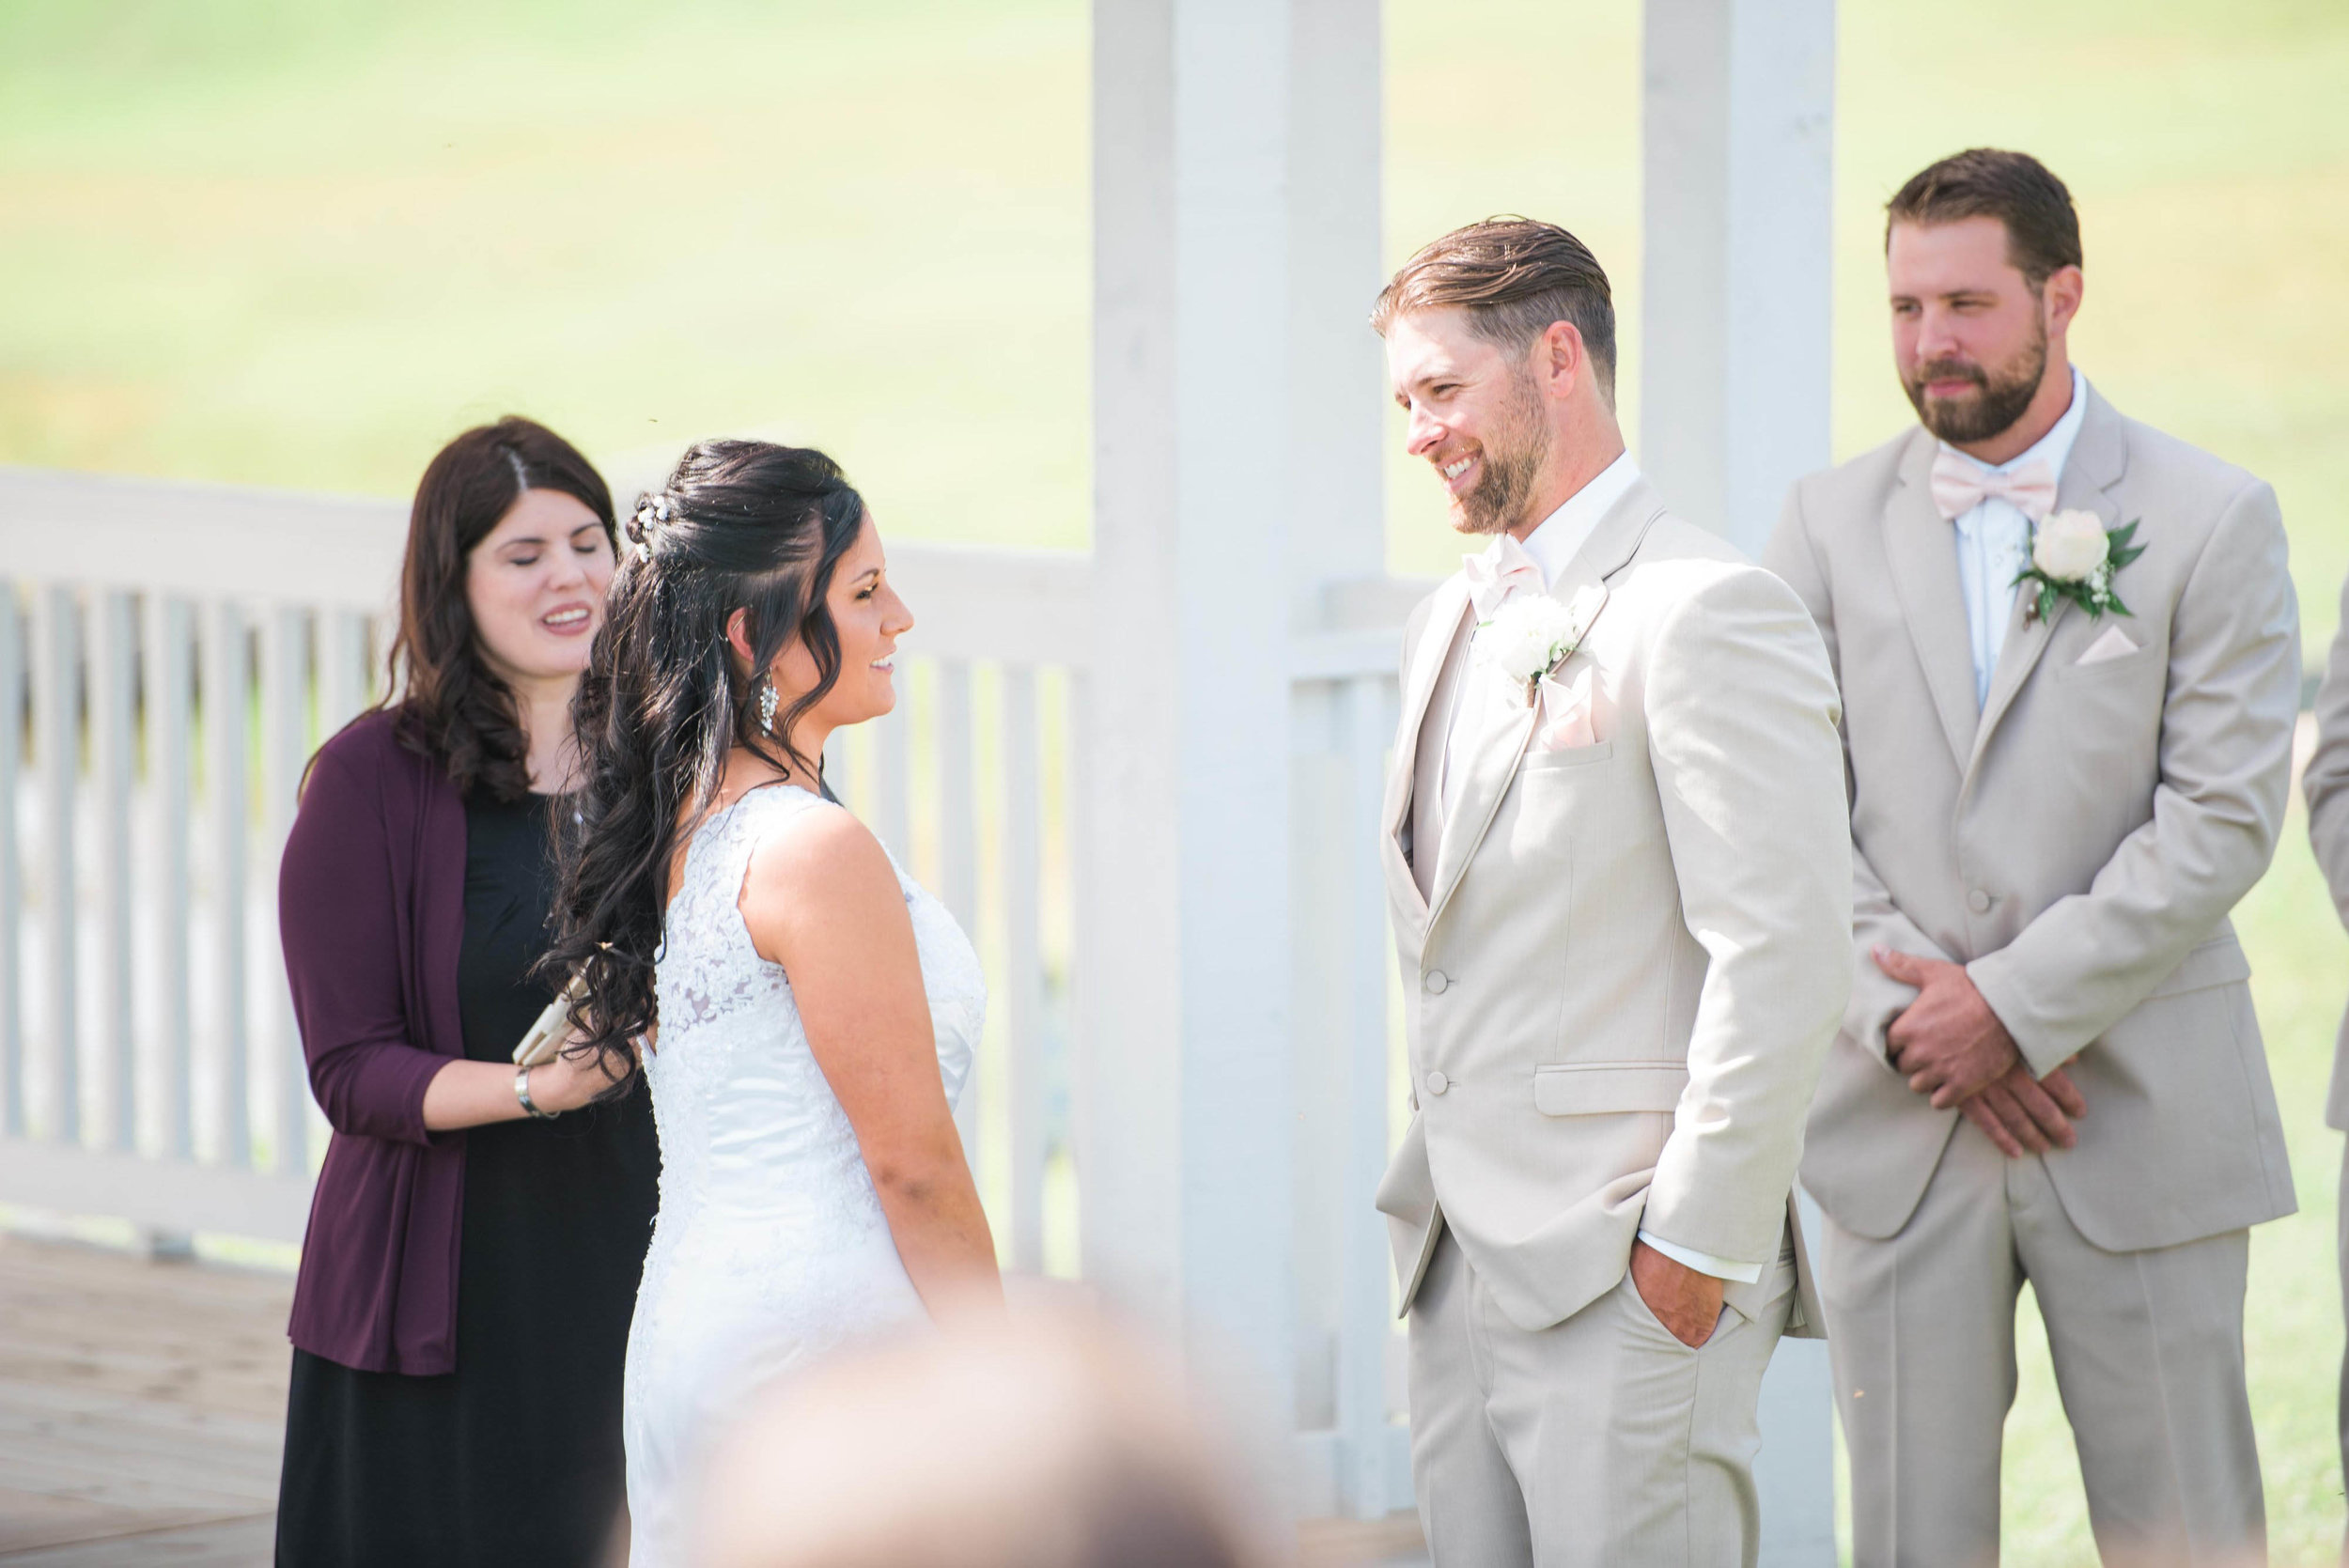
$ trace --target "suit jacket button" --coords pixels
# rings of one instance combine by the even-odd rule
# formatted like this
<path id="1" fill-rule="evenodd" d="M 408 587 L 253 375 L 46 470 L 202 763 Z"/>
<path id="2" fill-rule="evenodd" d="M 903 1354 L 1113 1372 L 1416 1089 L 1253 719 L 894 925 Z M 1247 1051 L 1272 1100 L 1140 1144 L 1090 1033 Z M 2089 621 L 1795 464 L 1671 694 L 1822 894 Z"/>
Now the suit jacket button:
<path id="1" fill-rule="evenodd" d="M 1439 1070 L 1428 1073 L 1425 1081 L 1426 1087 L 1429 1093 L 1436 1095 L 1442 1095 L 1449 1087 L 1449 1081 L 1446 1076 Z"/>
<path id="2" fill-rule="evenodd" d="M 1978 888 L 1969 891 L 1967 901 L 1969 908 L 1976 914 L 1986 913 L 1992 905 L 1991 895 L 1983 890 Z"/>
<path id="3" fill-rule="evenodd" d="M 1428 994 L 1435 995 L 1442 994 L 1448 987 L 1450 980 L 1441 970 L 1430 970 L 1423 975 L 1423 987 Z"/>

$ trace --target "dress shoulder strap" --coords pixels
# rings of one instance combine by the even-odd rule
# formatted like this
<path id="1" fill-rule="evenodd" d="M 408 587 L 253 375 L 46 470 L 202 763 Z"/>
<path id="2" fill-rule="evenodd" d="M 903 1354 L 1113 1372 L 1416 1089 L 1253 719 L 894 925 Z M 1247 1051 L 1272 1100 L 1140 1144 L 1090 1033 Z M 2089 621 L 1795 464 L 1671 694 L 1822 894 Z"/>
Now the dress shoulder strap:
<path id="1" fill-rule="evenodd" d="M 738 903 L 750 861 L 761 842 L 782 823 L 808 810 L 826 805 L 821 797 L 789 784 L 776 784 L 753 788 L 705 824 L 698 836 L 690 880 L 696 882 L 705 895 L 732 907 Z"/>

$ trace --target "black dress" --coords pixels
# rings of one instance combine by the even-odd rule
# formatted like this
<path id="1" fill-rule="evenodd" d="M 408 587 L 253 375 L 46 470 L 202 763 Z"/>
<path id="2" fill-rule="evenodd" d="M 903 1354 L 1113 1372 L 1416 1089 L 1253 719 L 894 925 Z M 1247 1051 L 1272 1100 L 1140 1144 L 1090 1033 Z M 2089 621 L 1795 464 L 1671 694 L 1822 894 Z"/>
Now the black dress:
<path id="1" fill-rule="evenodd" d="M 275 1546 L 280 1568 L 582 1568 L 600 1563 L 625 1499 L 620 1393 L 626 1341 L 656 1204 L 659 1158 L 649 1098 L 640 1081 L 622 1098 L 548 1121 L 517 1120 L 467 1130 L 454 1373 L 422 1377 L 355 1370 L 295 1350 Z M 458 978 L 466 1056 L 503 1063 L 552 995 L 526 976 L 543 951 L 553 890 L 545 799 L 507 804 L 479 795 L 468 800 L 464 926 Z"/>

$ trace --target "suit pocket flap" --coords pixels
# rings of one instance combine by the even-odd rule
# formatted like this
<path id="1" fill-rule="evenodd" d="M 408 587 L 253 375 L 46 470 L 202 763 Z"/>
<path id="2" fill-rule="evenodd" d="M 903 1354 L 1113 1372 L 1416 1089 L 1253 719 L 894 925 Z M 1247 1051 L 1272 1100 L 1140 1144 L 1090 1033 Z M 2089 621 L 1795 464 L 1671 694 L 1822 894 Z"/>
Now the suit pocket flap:
<path id="1" fill-rule="evenodd" d="M 2174 970 L 2146 995 L 2148 1001 L 2249 979 L 2251 970 L 2238 939 L 2231 933 L 2208 940 L 2191 950 Z"/>
<path id="2" fill-rule="evenodd" d="M 1639 1111 L 1671 1112 L 1674 1110 L 1689 1076 L 1685 1066 L 1677 1063 L 1635 1063 L 1541 1066 L 1534 1071 L 1533 1092 L 1536 1108 L 1543 1114 L 1557 1116 Z"/>

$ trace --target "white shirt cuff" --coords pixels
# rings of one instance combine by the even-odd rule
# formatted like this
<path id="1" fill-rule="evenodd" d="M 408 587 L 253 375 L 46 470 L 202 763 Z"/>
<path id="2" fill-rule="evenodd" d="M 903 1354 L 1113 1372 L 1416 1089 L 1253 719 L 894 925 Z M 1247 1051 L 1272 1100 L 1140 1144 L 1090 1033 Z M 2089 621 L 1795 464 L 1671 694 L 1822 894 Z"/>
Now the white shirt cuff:
<path id="1" fill-rule="evenodd" d="M 1666 1241 L 1642 1229 L 1638 1232 L 1638 1239 L 1669 1258 L 1699 1272 L 1726 1281 L 1748 1283 L 1756 1282 L 1761 1277 L 1764 1265 L 1727 1260 Z"/>

